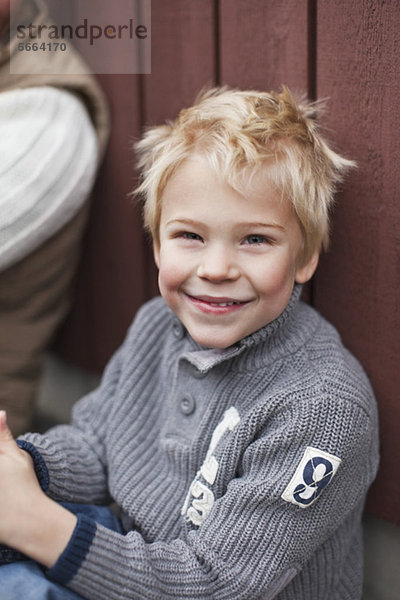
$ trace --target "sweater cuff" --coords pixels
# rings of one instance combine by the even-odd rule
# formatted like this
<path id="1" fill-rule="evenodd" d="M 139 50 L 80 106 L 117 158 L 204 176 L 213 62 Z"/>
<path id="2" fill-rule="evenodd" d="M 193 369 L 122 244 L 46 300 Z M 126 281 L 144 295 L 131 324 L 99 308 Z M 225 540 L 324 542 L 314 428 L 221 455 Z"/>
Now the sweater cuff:
<path id="1" fill-rule="evenodd" d="M 40 453 L 33 444 L 24 440 L 17 440 L 17 445 L 23 450 L 29 453 L 32 458 L 36 475 L 43 492 L 47 492 L 50 482 L 48 470 L 44 460 Z M 0 544 L 0 565 L 28 559 L 29 558 L 15 550 L 4 545 Z"/>
<path id="2" fill-rule="evenodd" d="M 19 552 L 7 546 L 0 544 L 0 566 L 7 564 L 16 562 L 30 560 L 26 556 Z"/>
<path id="3" fill-rule="evenodd" d="M 41 454 L 33 444 L 27 441 L 18 439 L 16 441 L 18 446 L 23 450 L 29 453 L 33 460 L 34 467 L 37 478 L 42 490 L 46 493 L 49 487 L 50 481 L 49 473 L 44 459 Z"/>
<path id="4" fill-rule="evenodd" d="M 70 540 L 67 546 L 53 567 L 46 571 L 46 576 L 50 579 L 62 585 L 68 584 L 78 571 L 86 557 L 92 544 L 96 531 L 96 522 L 82 514 L 78 514 L 78 520 Z"/>

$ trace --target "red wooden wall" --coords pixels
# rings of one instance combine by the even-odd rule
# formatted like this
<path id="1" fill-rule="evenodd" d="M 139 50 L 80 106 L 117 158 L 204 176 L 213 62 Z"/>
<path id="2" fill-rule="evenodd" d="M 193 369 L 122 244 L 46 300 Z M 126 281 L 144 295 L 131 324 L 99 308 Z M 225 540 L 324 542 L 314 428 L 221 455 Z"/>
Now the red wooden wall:
<path id="1" fill-rule="evenodd" d="M 359 169 L 351 175 L 339 196 L 334 221 L 332 249 L 322 260 L 309 293 L 310 301 L 338 327 L 346 344 L 363 363 L 374 385 L 380 409 L 382 457 L 380 472 L 369 498 L 369 512 L 400 523 L 400 439 L 395 428 L 400 422 L 400 403 L 396 401 L 400 388 L 400 306 L 398 295 L 400 279 L 400 209 L 397 191 L 400 187 L 400 153 L 398 107 L 400 87 L 399 66 L 400 4 L 395 0 L 170 0 L 152 0 L 152 74 L 139 76 L 100 76 L 101 82 L 109 97 L 113 116 L 113 133 L 106 159 L 95 190 L 92 214 L 84 249 L 74 309 L 58 335 L 56 347 L 67 359 L 91 370 L 100 370 L 120 342 L 137 308 L 157 290 L 150 246 L 141 229 L 139 208 L 127 196 L 135 183 L 134 158 L 131 146 L 145 124 L 154 124 L 176 115 L 180 108 L 190 104 L 201 87 L 207 84 L 228 84 L 233 86 L 268 89 L 279 88 L 283 82 L 293 89 L 306 91 L 310 97 L 330 97 L 329 111 L 322 121 L 337 149 L 358 161 Z"/>
<path id="2" fill-rule="evenodd" d="M 382 458 L 378 479 L 370 494 L 369 507 L 378 514 L 400 524 L 400 437 L 397 429 L 400 424 L 400 297 L 400 206 L 399 201 L 400 179 L 400 138 L 399 109 L 400 85 L 400 3 L 395 0 L 337 0 L 318 3 L 317 60 L 317 95 L 330 97 L 331 110 L 324 122 L 335 134 L 335 140 L 359 165 L 345 187 L 335 213 L 332 249 L 323 260 L 314 283 L 314 299 L 316 307 L 338 327 L 346 344 L 362 362 L 373 383 L 380 409 Z"/>

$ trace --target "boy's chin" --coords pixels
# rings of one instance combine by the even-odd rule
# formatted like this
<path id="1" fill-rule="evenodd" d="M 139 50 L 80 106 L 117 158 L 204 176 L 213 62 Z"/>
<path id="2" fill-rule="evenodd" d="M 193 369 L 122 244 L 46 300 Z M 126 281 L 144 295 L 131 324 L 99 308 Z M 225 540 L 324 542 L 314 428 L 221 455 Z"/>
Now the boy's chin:
<path id="1" fill-rule="evenodd" d="M 195 331 L 191 331 L 188 327 L 188 331 L 193 340 L 201 346 L 205 348 L 210 349 L 223 350 L 228 348 L 238 342 L 242 338 L 237 336 L 226 334 L 222 334 L 217 332 L 201 333 Z"/>

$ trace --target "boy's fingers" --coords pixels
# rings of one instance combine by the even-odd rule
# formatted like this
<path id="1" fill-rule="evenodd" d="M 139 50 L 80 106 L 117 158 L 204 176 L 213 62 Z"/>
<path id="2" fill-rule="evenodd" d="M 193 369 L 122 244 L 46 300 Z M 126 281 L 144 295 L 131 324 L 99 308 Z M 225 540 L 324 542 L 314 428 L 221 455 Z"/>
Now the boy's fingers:
<path id="1" fill-rule="evenodd" d="M 7 441 L 11 441 L 13 440 L 13 436 L 7 425 L 7 419 L 6 412 L 2 410 L 0 410 L 0 442 Z"/>

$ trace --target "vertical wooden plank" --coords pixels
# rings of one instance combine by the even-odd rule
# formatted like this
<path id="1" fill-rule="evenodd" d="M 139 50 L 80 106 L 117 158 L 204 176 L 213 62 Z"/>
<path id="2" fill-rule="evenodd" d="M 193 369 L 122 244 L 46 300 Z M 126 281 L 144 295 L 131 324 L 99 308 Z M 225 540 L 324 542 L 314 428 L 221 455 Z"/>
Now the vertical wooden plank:
<path id="1" fill-rule="evenodd" d="M 168 0 L 152 0 L 152 74 L 144 77 L 144 119 L 146 124 L 159 124 L 170 118 L 174 118 L 183 107 L 191 104 L 202 87 L 215 84 L 215 58 L 216 52 L 215 43 L 214 0 Z"/>
<path id="2" fill-rule="evenodd" d="M 282 84 L 288 85 L 291 89 L 307 93 L 308 75 L 308 0 L 288 0 L 284 2 L 267 2 L 263 0 L 220 0 L 220 62 L 221 82 L 238 87 L 266 90 L 279 89 Z"/>
<path id="3" fill-rule="evenodd" d="M 315 286 L 315 305 L 338 327 L 346 344 L 362 362 L 370 376 L 378 401 L 380 413 L 382 457 L 379 475 L 370 495 L 369 509 L 378 516 L 400 522 L 400 483 L 398 467 L 400 456 L 400 439 L 397 430 L 400 419 L 400 404 L 398 400 L 400 385 L 400 371 L 398 367 L 400 352 L 400 207 L 399 203 L 400 175 L 400 129 L 398 115 L 398 99 L 400 95 L 400 55 L 399 51 L 400 5 L 394 0 L 326 0 L 318 4 L 318 51 L 317 80 L 319 97 L 330 97 L 330 111 L 323 124 L 332 131 L 339 148 L 358 161 L 359 169 L 354 172 L 340 197 L 335 215 L 332 248 L 318 271 Z"/>
<path id="4" fill-rule="evenodd" d="M 58 333 L 54 347 L 64 358 L 75 364 L 93 371 L 101 371 L 112 353 L 120 344 L 136 310 L 150 296 L 146 265 L 147 254 L 141 224 L 140 209 L 127 197 L 134 186 L 132 140 L 140 133 L 139 75 L 115 75 L 98 76 L 109 100 L 111 116 L 111 135 L 106 155 L 99 172 L 98 180 L 92 195 L 91 208 L 86 235 L 83 242 L 81 262 L 78 273 L 74 303 L 71 312 Z M 59 23 L 76 25 L 85 17 L 91 23 L 97 23 L 90 4 L 84 3 L 81 8 L 75 3 L 65 6 L 53 0 L 49 5 Z M 111 53 L 116 74 L 118 71 L 119 61 L 123 62 L 127 46 L 113 42 Z M 110 15 L 106 0 L 98 0 L 96 7 L 96 15 Z M 137 2 L 131 1 L 132 16 L 136 15 Z M 129 7 L 128 3 L 124 2 L 125 14 Z M 123 15 L 115 13 L 119 20 Z"/>
<path id="5" fill-rule="evenodd" d="M 134 175 L 132 141 L 141 132 L 138 75 L 104 75 L 99 78 L 107 94 L 110 104 L 112 123 L 112 132 L 106 156 L 93 194 L 90 218 L 82 252 L 82 259 L 78 276 L 76 297 L 72 311 L 59 333 L 56 346 L 65 358 L 82 367 L 95 371 L 101 371 L 112 353 L 120 344 L 135 312 L 149 296 L 146 243 L 142 229 L 140 207 L 128 197 L 134 186 Z"/>

